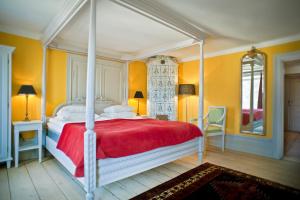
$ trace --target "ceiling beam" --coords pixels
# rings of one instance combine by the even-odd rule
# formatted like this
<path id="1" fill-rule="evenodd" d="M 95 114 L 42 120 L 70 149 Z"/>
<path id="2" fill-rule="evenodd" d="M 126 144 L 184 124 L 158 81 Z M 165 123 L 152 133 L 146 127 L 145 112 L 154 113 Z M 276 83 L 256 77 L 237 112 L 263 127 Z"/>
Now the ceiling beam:
<path id="1" fill-rule="evenodd" d="M 168 8 L 164 7 L 165 6 L 159 4 L 156 2 L 148 0 L 110 0 L 113 2 L 117 4 L 127 8 L 148 18 L 153 20 L 161 24 L 170 28 L 198 41 L 203 40 L 205 37 L 205 33 L 197 27 L 195 26 L 186 19 L 177 16 L 176 13 Z"/>
<path id="2" fill-rule="evenodd" d="M 44 46 L 48 46 L 52 41 L 65 26 L 79 11 L 88 1 L 89 0 L 67 0 L 65 4 L 61 11 L 57 14 L 46 28 L 41 38 L 42 41 Z"/>

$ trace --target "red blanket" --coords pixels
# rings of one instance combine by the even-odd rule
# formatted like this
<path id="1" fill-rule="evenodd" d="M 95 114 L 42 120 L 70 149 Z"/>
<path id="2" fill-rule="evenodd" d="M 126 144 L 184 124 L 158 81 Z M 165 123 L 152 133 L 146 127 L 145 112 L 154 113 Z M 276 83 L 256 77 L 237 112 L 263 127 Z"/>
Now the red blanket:
<path id="1" fill-rule="evenodd" d="M 95 122 L 95 128 L 97 143 L 96 155 L 97 159 L 122 157 L 144 152 L 161 147 L 179 144 L 203 135 L 197 126 L 187 123 L 171 121 L 165 121 L 149 119 L 112 119 L 114 120 L 99 121 Z M 64 152 L 73 162 L 76 167 L 75 174 L 76 177 L 84 176 L 84 141 L 85 123 L 70 123 L 65 125 L 62 132 L 57 145 L 57 148 Z"/>

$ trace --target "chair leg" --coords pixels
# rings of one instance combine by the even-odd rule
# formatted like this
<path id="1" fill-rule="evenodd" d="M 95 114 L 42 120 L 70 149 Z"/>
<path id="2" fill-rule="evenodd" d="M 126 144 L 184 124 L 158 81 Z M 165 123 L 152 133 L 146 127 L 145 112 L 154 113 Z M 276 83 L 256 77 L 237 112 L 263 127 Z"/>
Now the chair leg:
<path id="1" fill-rule="evenodd" d="M 223 134 L 222 137 L 222 150 L 224 153 L 225 145 L 225 134 Z"/>
<path id="2" fill-rule="evenodd" d="M 206 155 L 206 137 L 204 133 L 203 138 L 203 154 Z"/>

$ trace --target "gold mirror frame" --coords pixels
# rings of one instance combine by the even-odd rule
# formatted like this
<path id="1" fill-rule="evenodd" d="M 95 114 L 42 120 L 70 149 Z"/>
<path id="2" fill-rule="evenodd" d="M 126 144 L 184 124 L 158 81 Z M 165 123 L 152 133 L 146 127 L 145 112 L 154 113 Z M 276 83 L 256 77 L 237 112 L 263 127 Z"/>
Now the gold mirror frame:
<path id="1" fill-rule="evenodd" d="M 242 56 L 241 61 L 241 86 L 240 93 L 241 91 L 240 97 L 241 102 L 240 107 L 241 105 L 240 113 L 241 117 L 240 126 L 240 132 L 242 133 L 260 135 L 265 135 L 266 123 L 266 119 L 265 115 L 266 111 L 266 103 L 265 99 L 266 89 L 266 54 L 258 50 L 253 46 L 252 49 Z M 251 77 L 250 78 L 250 104 L 249 109 L 243 108 L 243 78 L 246 70 L 247 64 L 250 64 L 251 71 L 249 72 Z M 259 84 L 261 84 L 261 93 L 258 92 L 257 105 L 259 101 L 259 95 L 261 95 L 261 102 L 262 112 L 260 108 L 254 108 L 254 73 L 261 71 L 261 75 Z M 261 61 L 260 65 L 262 69 L 257 71 L 254 71 L 255 66 L 255 62 L 259 63 L 260 59 Z M 248 123 L 246 122 L 248 117 Z M 254 109 L 256 110 L 254 113 Z"/>

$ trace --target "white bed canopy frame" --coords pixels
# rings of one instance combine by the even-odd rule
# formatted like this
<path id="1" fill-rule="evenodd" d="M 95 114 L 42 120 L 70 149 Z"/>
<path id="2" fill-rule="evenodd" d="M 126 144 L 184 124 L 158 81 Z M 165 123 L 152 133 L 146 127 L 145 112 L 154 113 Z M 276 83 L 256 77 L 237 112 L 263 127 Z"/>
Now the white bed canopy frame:
<path id="1" fill-rule="evenodd" d="M 96 188 L 96 136 L 94 130 L 95 90 L 94 90 L 96 51 L 96 0 L 90 0 L 90 17 L 89 28 L 87 71 L 86 108 L 86 131 L 84 137 L 84 186 L 86 193 L 86 199 L 90 200 L 94 199 L 94 192 Z M 135 0 L 110 0 L 133 11 L 143 15 L 151 19 L 172 29 L 184 34 L 189 37 L 198 41 L 197 43 L 200 47 L 199 78 L 199 100 L 198 123 L 199 128 L 203 129 L 203 106 L 204 102 L 203 98 L 204 70 L 203 56 L 204 34 L 198 29 L 187 23 L 186 24 L 170 18 L 167 14 L 156 9 L 147 9 L 151 4 L 150 2 Z M 43 52 L 42 75 L 42 86 L 41 109 L 41 118 L 45 126 L 46 122 L 46 66 L 47 48 L 51 42 L 64 27 L 89 0 L 76 0 L 74 4 L 60 17 L 55 26 L 49 26 L 46 30 L 45 36 L 42 38 L 43 42 Z M 200 160 L 202 161 L 202 157 L 203 139 L 200 139 L 200 142 L 198 155 Z M 128 65 L 128 59 L 127 61 L 127 67 Z"/>

